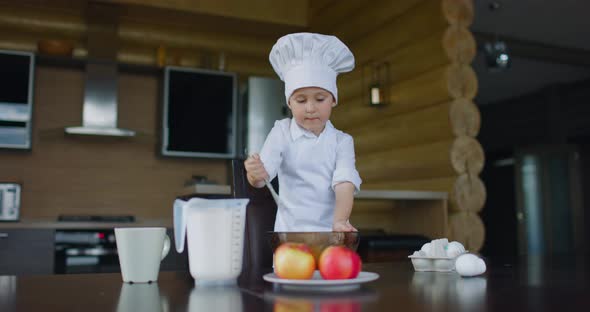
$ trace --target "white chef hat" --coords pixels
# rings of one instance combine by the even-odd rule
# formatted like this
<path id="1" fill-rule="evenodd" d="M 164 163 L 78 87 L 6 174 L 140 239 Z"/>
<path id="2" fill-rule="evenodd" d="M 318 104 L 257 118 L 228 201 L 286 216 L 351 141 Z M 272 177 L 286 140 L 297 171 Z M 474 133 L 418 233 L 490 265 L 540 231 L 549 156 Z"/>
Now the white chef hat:
<path id="1" fill-rule="evenodd" d="M 334 36 L 311 33 L 294 33 L 279 38 L 270 52 L 269 59 L 274 70 L 285 83 L 285 95 L 288 104 L 289 98 L 296 89 L 307 87 L 319 87 L 331 92 L 337 103 L 337 88 L 336 79 L 338 74 L 351 71 L 354 67 L 354 56 L 344 43 Z"/>

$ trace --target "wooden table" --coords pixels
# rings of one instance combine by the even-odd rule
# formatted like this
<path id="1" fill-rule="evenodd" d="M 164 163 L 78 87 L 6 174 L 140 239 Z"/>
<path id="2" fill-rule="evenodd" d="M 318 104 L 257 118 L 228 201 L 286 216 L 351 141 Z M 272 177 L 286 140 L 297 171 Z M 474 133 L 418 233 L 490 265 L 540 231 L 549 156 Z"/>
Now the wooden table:
<path id="1" fill-rule="evenodd" d="M 208 288 L 196 287 L 188 272 L 161 272 L 158 283 L 150 284 L 122 284 L 120 274 L 57 275 L 43 276 L 0 276 L 0 311 L 220 311 L 530 311 L 586 311 L 590 296 L 588 268 L 583 261 L 562 263 L 557 261 L 541 262 L 530 261 L 517 264 L 496 263 L 488 262 L 491 267 L 483 276 L 472 278 L 462 278 L 455 273 L 436 273 L 414 272 L 409 261 L 388 263 L 368 264 L 362 269 L 380 274 L 380 278 L 376 281 L 365 284 L 358 290 L 334 293 L 307 293 L 287 291 L 262 280 L 261 275 L 268 272 L 246 272 L 240 277 L 238 287 Z"/>

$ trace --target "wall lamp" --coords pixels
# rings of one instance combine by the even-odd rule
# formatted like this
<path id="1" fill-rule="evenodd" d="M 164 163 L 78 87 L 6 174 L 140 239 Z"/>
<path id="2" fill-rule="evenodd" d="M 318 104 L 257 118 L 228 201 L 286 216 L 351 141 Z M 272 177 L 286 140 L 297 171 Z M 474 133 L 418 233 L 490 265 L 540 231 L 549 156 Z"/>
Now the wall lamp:
<path id="1" fill-rule="evenodd" d="M 374 63 L 368 66 L 369 72 L 370 77 L 371 77 L 369 85 L 368 93 L 369 105 L 375 107 L 382 106 L 386 104 L 388 97 L 388 91 L 390 82 L 389 79 L 389 63 L 385 62 L 379 63 Z"/>

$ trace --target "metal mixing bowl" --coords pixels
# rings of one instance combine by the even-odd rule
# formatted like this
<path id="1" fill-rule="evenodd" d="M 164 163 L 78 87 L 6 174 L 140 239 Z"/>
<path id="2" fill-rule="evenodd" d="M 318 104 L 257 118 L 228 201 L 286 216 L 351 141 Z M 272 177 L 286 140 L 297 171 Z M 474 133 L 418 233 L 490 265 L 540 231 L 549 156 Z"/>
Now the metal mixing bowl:
<path id="1" fill-rule="evenodd" d="M 287 242 L 298 243 L 303 243 L 310 247 L 317 262 L 322 251 L 329 246 L 338 245 L 342 245 L 356 251 L 360 240 L 360 232 L 268 232 L 270 238 L 270 242 L 273 252 L 282 244 Z"/>

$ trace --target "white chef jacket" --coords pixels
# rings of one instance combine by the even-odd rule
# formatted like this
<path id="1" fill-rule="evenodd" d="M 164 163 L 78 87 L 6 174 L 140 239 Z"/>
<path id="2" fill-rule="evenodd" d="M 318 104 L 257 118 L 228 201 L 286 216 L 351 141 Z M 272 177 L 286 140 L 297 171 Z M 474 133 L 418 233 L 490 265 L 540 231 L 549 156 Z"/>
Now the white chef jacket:
<path id="1" fill-rule="evenodd" d="M 277 212 L 275 223 L 275 231 L 297 232 L 320 231 L 332 231 L 333 218 L 335 206 L 335 198 L 334 185 L 343 182 L 350 182 L 354 184 L 356 193 L 360 189 L 361 179 L 355 166 L 354 144 L 351 136 L 336 129 L 329 120 L 319 137 L 298 125 L 294 119 L 287 118 L 276 122 L 267 137 L 259 156 L 271 180 L 278 174 L 280 186 L 280 202 Z"/>

